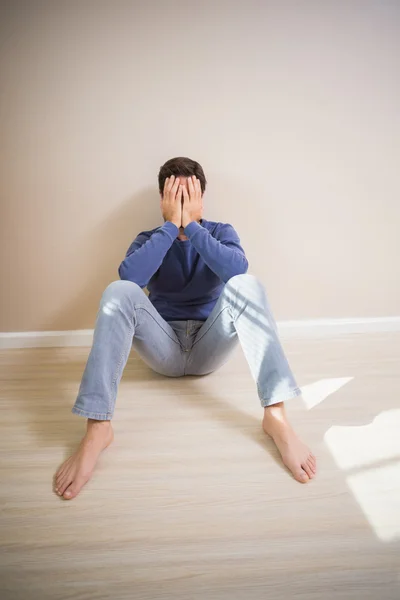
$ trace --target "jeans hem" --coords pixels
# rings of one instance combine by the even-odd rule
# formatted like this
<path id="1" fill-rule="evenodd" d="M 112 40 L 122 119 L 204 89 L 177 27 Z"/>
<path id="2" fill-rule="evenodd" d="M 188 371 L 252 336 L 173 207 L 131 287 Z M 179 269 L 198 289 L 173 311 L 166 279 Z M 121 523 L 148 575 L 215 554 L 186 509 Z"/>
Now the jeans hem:
<path id="1" fill-rule="evenodd" d="M 263 408 L 282 402 L 284 402 L 290 399 L 297 397 L 301 395 L 301 389 L 298 387 L 290 391 L 275 395 L 271 398 L 268 399 L 260 398 L 261 404 Z"/>
<path id="2" fill-rule="evenodd" d="M 113 416 L 111 413 L 96 413 L 79 409 L 74 406 L 72 409 L 72 413 L 73 413 L 79 416 L 82 416 L 89 419 L 98 420 L 111 420 Z"/>

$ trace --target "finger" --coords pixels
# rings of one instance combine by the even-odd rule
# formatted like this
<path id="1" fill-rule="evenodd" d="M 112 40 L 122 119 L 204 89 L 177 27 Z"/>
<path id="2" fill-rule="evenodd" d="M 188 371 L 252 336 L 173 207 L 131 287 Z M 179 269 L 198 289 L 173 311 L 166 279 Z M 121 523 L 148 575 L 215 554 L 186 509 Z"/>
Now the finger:
<path id="1" fill-rule="evenodd" d="M 163 190 L 163 196 L 165 196 L 167 192 L 167 189 L 170 179 L 168 176 L 165 180 Z"/>
<path id="2" fill-rule="evenodd" d="M 188 191 L 186 187 L 187 186 L 182 186 L 183 194 L 184 203 L 185 201 L 189 201 L 189 196 Z"/>
<path id="3" fill-rule="evenodd" d="M 175 177 L 173 174 L 172 176 L 168 178 L 168 184 L 166 189 L 166 193 L 169 193 L 174 183 Z"/>
<path id="4" fill-rule="evenodd" d="M 198 195 L 199 198 L 201 198 L 202 194 L 201 185 L 200 180 L 196 178 L 196 188 Z"/>
<path id="5" fill-rule="evenodd" d="M 184 185 L 180 185 L 176 196 L 176 201 L 179 201 L 181 204 L 183 189 Z"/>
<path id="6" fill-rule="evenodd" d="M 170 197 L 171 199 L 175 199 L 176 193 L 178 189 L 179 185 L 179 181 L 180 181 L 178 177 L 177 177 L 170 191 Z"/>
<path id="7" fill-rule="evenodd" d="M 194 198 L 195 192 L 194 184 L 193 182 L 193 178 L 191 177 L 189 177 L 187 181 L 188 183 L 189 193 L 190 199 Z"/>

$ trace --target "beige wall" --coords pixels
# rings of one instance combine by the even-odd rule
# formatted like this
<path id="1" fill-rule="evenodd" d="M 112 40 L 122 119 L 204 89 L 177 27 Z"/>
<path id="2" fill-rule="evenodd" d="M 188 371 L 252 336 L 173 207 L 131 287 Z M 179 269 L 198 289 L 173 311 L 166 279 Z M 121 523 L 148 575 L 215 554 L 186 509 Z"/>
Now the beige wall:
<path id="1" fill-rule="evenodd" d="M 10 0 L 1 4 L 1 268 L 2 298 L 0 331 L 92 328 L 101 290 L 113 279 L 126 249 L 138 231 L 161 224 L 156 179 L 159 166 L 171 156 L 188 155 L 202 163 L 210 184 L 205 197 L 205 218 L 230 222 L 237 228 L 250 261 L 252 271 L 265 283 L 278 319 L 385 316 L 400 315 L 399 81 L 400 65 L 400 3 L 385 1 L 226 1 L 182 2 Z"/>

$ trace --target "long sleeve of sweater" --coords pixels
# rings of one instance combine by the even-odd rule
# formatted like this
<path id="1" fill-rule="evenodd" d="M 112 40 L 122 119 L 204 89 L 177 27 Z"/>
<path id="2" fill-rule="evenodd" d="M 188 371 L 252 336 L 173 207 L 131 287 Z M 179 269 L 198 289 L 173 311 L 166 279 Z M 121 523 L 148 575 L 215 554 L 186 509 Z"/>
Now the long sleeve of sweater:
<path id="1" fill-rule="evenodd" d="M 128 280 L 138 284 L 141 288 L 145 287 L 151 278 L 161 265 L 167 252 L 171 247 L 179 232 L 178 227 L 171 222 L 167 221 L 156 231 L 149 236 L 146 232 L 139 234 L 128 249 L 126 256 L 119 268 L 119 275 L 122 280 Z"/>
<path id="2" fill-rule="evenodd" d="M 248 268 L 248 262 L 243 249 L 240 244 L 240 240 L 234 228 L 229 224 L 224 224 L 218 232 L 218 237 L 214 238 L 206 228 L 202 227 L 198 222 L 193 221 L 187 225 L 184 231 L 191 243 L 211 270 L 225 283 L 233 276 L 246 273 Z"/>

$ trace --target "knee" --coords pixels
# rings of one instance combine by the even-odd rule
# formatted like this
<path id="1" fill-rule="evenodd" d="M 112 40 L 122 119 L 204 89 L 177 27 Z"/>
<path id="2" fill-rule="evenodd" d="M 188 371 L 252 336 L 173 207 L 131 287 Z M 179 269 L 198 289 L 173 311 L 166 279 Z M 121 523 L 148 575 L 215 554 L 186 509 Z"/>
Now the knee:
<path id="1" fill-rule="evenodd" d="M 225 287 L 228 298 L 237 298 L 263 302 L 267 299 L 266 291 L 262 283 L 256 276 L 249 274 L 240 274 L 229 279 Z"/>
<path id="2" fill-rule="evenodd" d="M 251 274 L 246 273 L 242 274 L 236 275 L 229 279 L 228 282 L 229 286 L 236 288 L 241 288 L 264 289 L 264 287 L 260 280 L 255 276 Z"/>
<path id="3" fill-rule="evenodd" d="M 133 282 L 124 280 L 118 280 L 109 284 L 103 293 L 101 300 L 101 306 L 104 308 L 108 308 L 111 313 L 119 306 L 121 302 L 128 299 L 131 300 L 144 293 L 140 287 L 140 286 Z"/>

